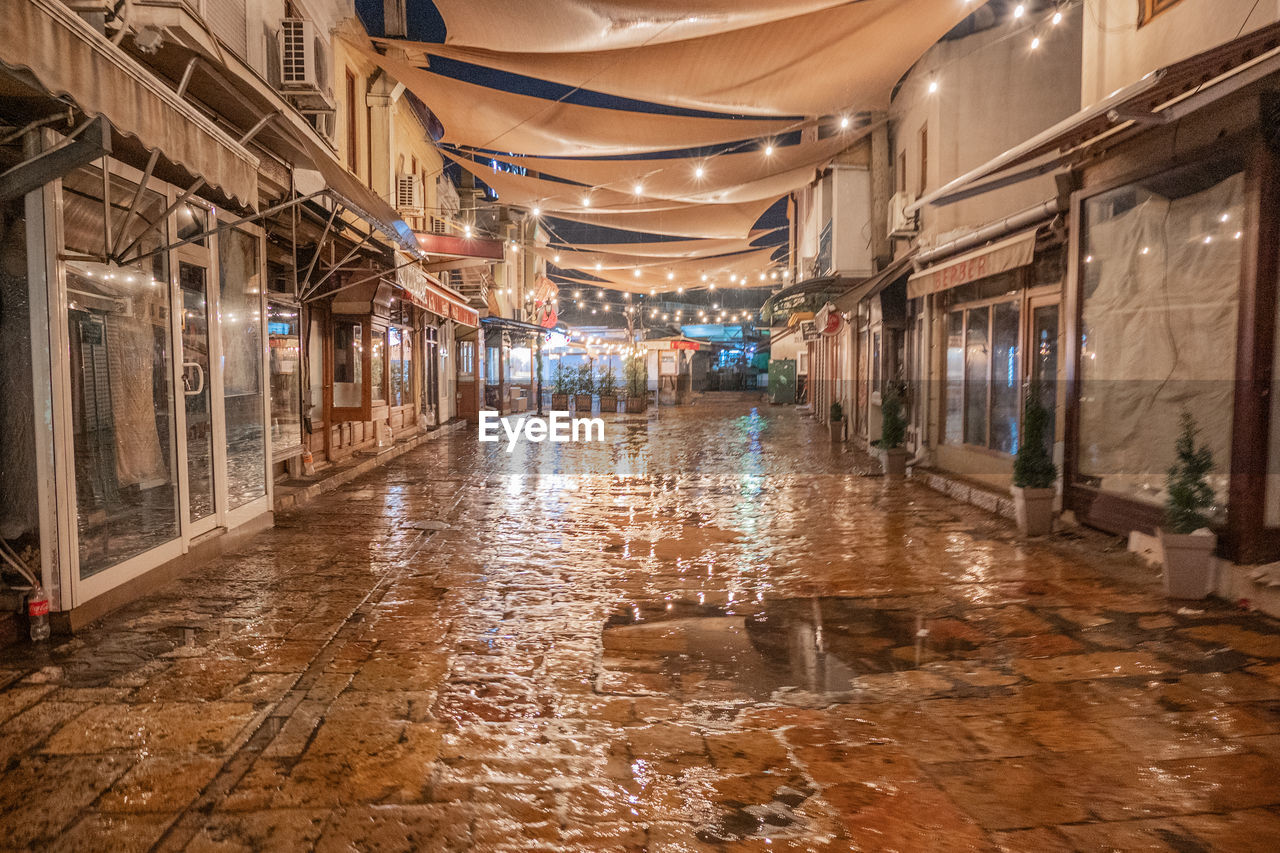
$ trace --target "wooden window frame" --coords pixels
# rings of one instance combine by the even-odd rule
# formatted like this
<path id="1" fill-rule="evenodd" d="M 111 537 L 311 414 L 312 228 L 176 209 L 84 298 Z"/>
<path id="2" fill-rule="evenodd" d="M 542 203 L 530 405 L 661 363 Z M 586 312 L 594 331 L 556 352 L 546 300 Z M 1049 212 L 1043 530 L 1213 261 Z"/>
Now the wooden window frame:
<path id="1" fill-rule="evenodd" d="M 1182 0 L 1138 0 L 1138 28 L 1143 27 L 1168 10 L 1178 4 Z"/>

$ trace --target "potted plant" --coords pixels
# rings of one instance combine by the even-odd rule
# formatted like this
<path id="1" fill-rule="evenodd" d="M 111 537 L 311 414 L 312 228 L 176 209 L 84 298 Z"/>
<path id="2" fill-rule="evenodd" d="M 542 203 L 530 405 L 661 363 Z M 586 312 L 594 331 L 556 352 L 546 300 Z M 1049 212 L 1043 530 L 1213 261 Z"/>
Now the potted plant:
<path id="1" fill-rule="evenodd" d="M 1214 503 L 1214 493 L 1206 478 L 1214 466 L 1212 452 L 1205 446 L 1195 447 L 1199 430 L 1192 415 L 1184 410 L 1181 416 L 1181 432 L 1175 444 L 1176 460 L 1169 470 L 1166 482 L 1165 524 L 1158 531 L 1163 555 L 1165 593 L 1172 598 L 1203 599 L 1213 592 L 1213 569 L 1211 560 L 1216 544 L 1216 537 L 1209 528 L 1211 521 L 1206 512 Z"/>
<path id="2" fill-rule="evenodd" d="M 1016 522 L 1021 533 L 1030 536 L 1046 535 L 1052 532 L 1054 521 L 1053 505 L 1056 495 L 1055 483 L 1059 474 L 1045 445 L 1045 434 L 1049 413 L 1042 403 L 1038 387 L 1033 385 L 1026 394 L 1023 412 L 1022 434 L 1015 458 L 1011 491 L 1014 499 Z"/>
<path id="3" fill-rule="evenodd" d="M 901 395 L 895 387 L 884 394 L 882 402 L 882 421 L 881 438 L 873 443 L 878 450 L 884 475 L 894 478 L 904 477 L 909 453 L 905 447 L 907 424 L 903 415 Z"/>
<path id="4" fill-rule="evenodd" d="M 553 375 L 553 383 L 552 403 L 551 407 L 553 411 L 569 411 L 569 398 L 573 392 L 573 375 L 561 360 L 558 362 Z"/>
<path id="5" fill-rule="evenodd" d="M 647 410 L 648 394 L 648 387 L 647 365 L 643 355 L 633 355 L 628 357 L 624 365 L 624 376 L 626 387 L 626 413 L 642 413 Z"/>
<path id="6" fill-rule="evenodd" d="M 617 413 L 618 401 L 615 373 L 611 359 L 600 373 L 598 380 L 598 388 L 600 396 L 600 404 L 601 412 Z"/>
<path id="7" fill-rule="evenodd" d="M 585 361 L 577 368 L 577 377 L 575 401 L 576 411 L 580 413 L 590 413 L 592 406 L 592 397 L 594 390 L 594 372 L 590 361 Z"/>
<path id="8" fill-rule="evenodd" d="M 844 418 L 842 406 L 839 401 L 835 401 L 830 405 L 829 421 L 830 439 L 832 443 L 837 443 L 843 441 L 844 422 Z"/>

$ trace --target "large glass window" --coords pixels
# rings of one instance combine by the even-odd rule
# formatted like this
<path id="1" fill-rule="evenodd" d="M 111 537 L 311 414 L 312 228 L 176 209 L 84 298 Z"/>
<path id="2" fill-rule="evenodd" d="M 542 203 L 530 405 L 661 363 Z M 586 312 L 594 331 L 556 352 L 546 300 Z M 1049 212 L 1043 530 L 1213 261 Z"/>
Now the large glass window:
<path id="1" fill-rule="evenodd" d="M 523 347 L 512 347 L 508 352 L 508 365 L 506 378 L 508 382 L 531 382 L 533 378 L 532 369 L 532 351 L 528 346 Z"/>
<path id="2" fill-rule="evenodd" d="M 387 399 L 387 392 L 385 366 L 387 339 L 387 331 L 385 327 L 373 326 L 372 331 L 370 369 L 371 400 L 375 403 L 385 403 Z"/>
<path id="3" fill-rule="evenodd" d="M 988 389 L 988 374 L 990 359 L 989 309 L 984 307 L 965 311 L 966 332 L 965 339 L 965 414 L 964 437 L 966 444 L 985 446 L 988 438 L 987 421 Z"/>
<path id="4" fill-rule="evenodd" d="M 301 352 L 298 307 L 291 305 L 269 303 L 267 328 L 269 345 L 271 396 L 271 443 L 273 456 L 280 457 L 302 444 L 301 395 Z"/>
<path id="5" fill-rule="evenodd" d="M 167 204 L 163 194 L 143 191 L 137 213 L 128 217 L 127 208 L 137 187 L 112 175 L 110 229 L 105 222 L 102 172 L 82 167 L 63 180 L 63 218 L 67 259 L 64 265 L 68 303 L 69 350 L 80 573 L 86 578 L 178 536 L 177 450 L 170 297 L 164 251 L 133 265 L 119 266 L 95 260 L 107 255 L 108 241 L 125 248 L 142 235 L 132 253 L 147 253 L 166 244 L 168 231 L 162 216 Z"/>
<path id="6" fill-rule="evenodd" d="M 458 358 L 458 381 L 474 381 L 475 368 L 474 364 L 475 356 L 475 343 L 468 341 L 457 342 Z"/>
<path id="7" fill-rule="evenodd" d="M 1080 335 L 1078 473 L 1083 483 L 1157 505 L 1164 501 L 1165 474 L 1173 461 L 1180 411 L 1189 411 L 1201 429 L 1200 438 L 1213 452 L 1216 466 L 1210 483 L 1225 506 L 1230 467 L 1238 302 L 1245 209 L 1243 176 L 1236 165 L 1218 162 L 1166 173 L 1088 199 L 1084 202 L 1081 269 L 1082 322 Z"/>
<path id="8" fill-rule="evenodd" d="M 334 382 L 333 399 L 334 407 L 352 408 L 363 406 L 363 379 L 362 362 L 363 358 L 362 323 L 357 320 L 339 320 L 334 322 L 333 357 L 333 378 Z"/>
<path id="9" fill-rule="evenodd" d="M 965 353 L 964 352 L 964 318 L 962 312 L 956 311 L 949 314 L 947 320 L 945 442 L 951 444 L 963 443 Z"/>
<path id="10" fill-rule="evenodd" d="M 391 326 L 388 331 L 388 354 L 391 379 L 390 402 L 391 406 L 399 406 L 413 404 L 412 383 L 412 334 L 410 329 L 398 326 Z"/>
<path id="11" fill-rule="evenodd" d="M 233 510 L 266 494 L 267 463 L 262 374 L 264 340 L 262 272 L 259 237 L 241 229 L 226 229 L 219 234 L 220 312 L 223 373 L 223 391 L 226 426 L 229 506 Z"/>

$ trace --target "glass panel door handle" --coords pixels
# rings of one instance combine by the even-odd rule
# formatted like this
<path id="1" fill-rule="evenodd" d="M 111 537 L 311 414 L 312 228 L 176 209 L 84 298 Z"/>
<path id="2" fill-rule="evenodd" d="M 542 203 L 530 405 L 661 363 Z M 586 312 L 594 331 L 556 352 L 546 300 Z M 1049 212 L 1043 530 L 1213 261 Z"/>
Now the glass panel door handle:
<path id="1" fill-rule="evenodd" d="M 203 368 L 199 363 L 193 362 L 186 362 L 183 364 L 184 372 L 183 376 L 184 392 L 185 396 L 196 396 L 203 393 L 205 385 L 205 374 Z M 198 385 L 193 391 L 190 387 L 190 381 L 186 372 L 187 368 L 193 368 L 197 371 L 198 377 Z"/>

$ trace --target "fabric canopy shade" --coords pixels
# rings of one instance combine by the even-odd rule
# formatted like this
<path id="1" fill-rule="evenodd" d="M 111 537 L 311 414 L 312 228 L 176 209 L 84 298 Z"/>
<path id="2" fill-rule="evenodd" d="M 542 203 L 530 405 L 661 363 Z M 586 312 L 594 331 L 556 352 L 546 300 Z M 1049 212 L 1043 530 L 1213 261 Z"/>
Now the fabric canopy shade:
<path id="1" fill-rule="evenodd" d="M 495 190 L 504 203 L 553 212 L 573 212 L 582 213 L 597 211 L 638 213 L 678 209 L 688 204 L 726 204 L 775 199 L 812 182 L 815 175 L 815 167 L 811 165 L 720 191 L 713 191 L 676 198 L 652 195 L 646 186 L 642 195 L 605 188 L 594 188 L 522 175 L 515 172 L 501 170 L 446 151 L 446 155 Z"/>
<path id="2" fill-rule="evenodd" d="M 545 80 L 639 100 L 717 112 L 798 116 L 887 109 L 893 87 L 919 56 L 973 11 L 959 0 L 863 0 L 723 32 L 646 46 L 585 50 L 569 35 L 557 52 L 529 52 L 527 48 L 512 50 L 392 41 L 396 46 Z"/>
<path id="3" fill-rule="evenodd" d="M 552 52 L 610 50 L 694 38 L 766 23 L 808 12 L 843 4 L 849 0 L 753 0 L 748 5 L 739 0 L 594 0 L 588 4 L 577 0 L 540 0 L 536 14 L 530 15 L 527 0 L 433 0 L 446 25 L 448 44 L 506 51 Z M 496 27 L 494 21 L 520 21 L 519 27 Z"/>
<path id="4" fill-rule="evenodd" d="M 28 70 L 40 85 L 54 95 L 69 97 L 84 113 L 105 118 L 117 132 L 134 137 L 148 150 L 159 150 L 164 157 L 247 207 L 258 205 L 258 159 L 171 90 L 159 83 L 152 75 L 59 0 L 0 0 L 0 20 L 4 20 L 4 35 L 0 43 L 0 62 L 11 68 Z"/>
<path id="5" fill-rule="evenodd" d="M 773 231 L 769 231 L 752 238 L 710 239 L 631 243 L 600 243 L 588 244 L 580 243 L 566 244 L 566 248 L 547 247 L 548 258 L 562 252 L 566 258 L 576 259 L 576 253 L 582 253 L 588 256 L 600 255 L 636 257 L 650 260 L 706 257 L 751 249 L 753 240 Z M 553 243 L 566 243 L 553 234 Z M 583 262 L 577 261 L 571 265 L 581 267 Z"/>
<path id="6" fill-rule="evenodd" d="M 408 62 L 377 53 L 369 45 L 352 41 L 351 45 L 422 99 L 445 126 L 444 142 L 476 148 L 516 151 L 526 154 L 561 156 L 619 155 L 718 145 L 775 134 L 791 126 L 779 120 L 744 120 L 677 116 L 584 106 L 498 90 L 439 75 Z"/>
<path id="7" fill-rule="evenodd" d="M 666 269 L 682 261 L 703 259 L 707 262 L 729 255 L 764 248 L 775 249 L 779 246 L 751 246 L 749 241 L 722 241 L 710 240 L 707 247 L 680 255 L 656 257 L 649 255 L 610 251 L 578 251 L 542 246 L 531 247 L 531 251 L 559 267 L 593 271 L 598 265 L 600 270 L 645 268 L 652 267 Z M 655 244 L 637 244 L 642 246 Z"/>
<path id="8" fill-rule="evenodd" d="M 760 201 L 736 204 L 706 205 L 687 205 L 670 210 L 645 213 L 557 213 L 559 218 L 607 228 L 635 231 L 639 234 L 652 234 L 668 236 L 717 238 L 745 238 L 750 234 L 756 223 L 777 199 L 768 199 Z"/>
<path id="9" fill-rule="evenodd" d="M 633 268 L 629 273 L 618 269 L 597 271 L 578 267 L 577 272 L 585 274 L 583 279 L 572 275 L 573 271 L 562 266 L 560 275 L 578 280 L 587 286 L 607 287 L 611 289 L 621 289 L 639 293 L 647 293 L 651 290 L 670 291 L 680 287 L 703 287 L 711 283 L 721 286 L 732 286 L 727 277 L 734 275 L 739 277 L 752 276 L 758 279 L 758 273 L 772 265 L 772 256 L 777 247 L 766 247 L 760 249 L 713 258 L 684 260 L 668 264 Z M 703 284 L 701 275 L 708 275 L 708 282 Z M 588 282 L 587 277 L 599 280 Z"/>
<path id="10" fill-rule="evenodd" d="M 594 187 L 606 186 L 628 194 L 636 183 L 642 184 L 645 197 L 692 201 L 741 190 L 805 167 L 814 168 L 820 167 L 865 136 L 870 128 L 863 128 L 825 138 L 777 147 L 767 156 L 758 144 L 751 145 L 750 150 L 704 157 L 625 159 L 577 159 L 519 156 L 502 156 L 494 159 L 513 166 Z"/>

